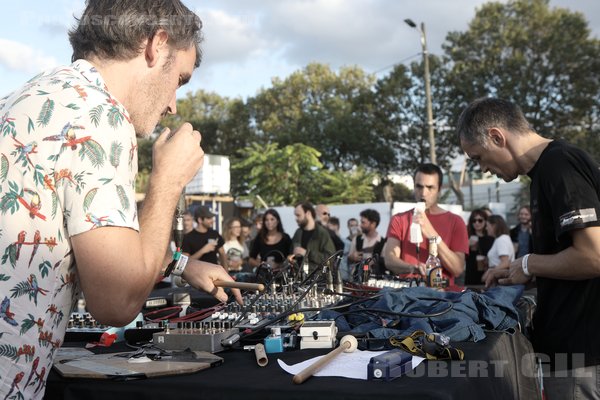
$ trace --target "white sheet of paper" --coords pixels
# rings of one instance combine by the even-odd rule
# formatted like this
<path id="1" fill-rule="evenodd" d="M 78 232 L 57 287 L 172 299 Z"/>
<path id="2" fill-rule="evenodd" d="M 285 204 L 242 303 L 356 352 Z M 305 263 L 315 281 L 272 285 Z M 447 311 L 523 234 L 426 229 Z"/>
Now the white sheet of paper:
<path id="1" fill-rule="evenodd" d="M 335 376 L 366 380 L 367 378 L 367 367 L 371 358 L 386 352 L 387 351 L 365 351 L 355 350 L 354 352 L 348 353 L 342 353 L 335 357 L 326 365 L 312 376 Z M 300 372 L 324 356 L 319 356 L 293 365 L 288 365 L 280 359 L 277 360 L 280 367 L 290 374 L 294 375 Z"/>
<path id="2" fill-rule="evenodd" d="M 334 376 L 368 380 L 367 367 L 371 358 L 387 352 L 388 351 L 364 351 L 356 350 L 351 353 L 341 353 L 312 376 Z M 292 365 L 288 365 L 280 359 L 277 360 L 281 368 L 294 376 L 324 356 L 320 356 Z M 416 356 L 412 356 L 412 369 L 414 369 L 426 359 Z"/>

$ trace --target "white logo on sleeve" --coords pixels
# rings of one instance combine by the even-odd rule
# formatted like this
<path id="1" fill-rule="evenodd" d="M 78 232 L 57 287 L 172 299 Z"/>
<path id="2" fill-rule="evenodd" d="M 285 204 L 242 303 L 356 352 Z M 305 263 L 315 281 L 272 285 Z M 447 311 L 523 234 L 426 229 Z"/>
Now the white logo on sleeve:
<path id="1" fill-rule="evenodd" d="M 596 210 L 593 208 L 584 209 L 571 211 L 560 216 L 559 219 L 561 228 L 573 225 L 580 225 L 588 222 L 592 222 L 597 221 L 597 217 Z"/>

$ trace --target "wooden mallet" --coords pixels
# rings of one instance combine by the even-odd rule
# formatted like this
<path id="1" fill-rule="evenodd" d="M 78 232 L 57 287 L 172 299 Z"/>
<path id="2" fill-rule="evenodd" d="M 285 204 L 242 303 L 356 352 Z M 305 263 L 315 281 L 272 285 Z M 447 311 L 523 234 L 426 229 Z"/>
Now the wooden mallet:
<path id="1" fill-rule="evenodd" d="M 345 335 L 340 341 L 340 345 L 336 348 L 294 376 L 292 381 L 296 384 L 301 384 L 315 373 L 322 368 L 338 355 L 343 352 L 349 353 L 355 351 L 358 345 L 357 339 L 351 335 Z"/>

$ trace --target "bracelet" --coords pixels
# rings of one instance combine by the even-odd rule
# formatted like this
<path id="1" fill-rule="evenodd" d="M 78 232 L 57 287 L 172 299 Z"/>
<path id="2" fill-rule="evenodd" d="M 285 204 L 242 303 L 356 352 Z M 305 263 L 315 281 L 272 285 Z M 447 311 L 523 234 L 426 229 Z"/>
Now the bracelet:
<path id="1" fill-rule="evenodd" d="M 172 272 L 173 275 L 178 276 L 182 276 L 183 273 L 187 265 L 188 260 L 188 256 L 181 254 Z"/>
<path id="2" fill-rule="evenodd" d="M 172 273 L 176 275 L 181 276 L 186 265 L 187 264 L 188 256 L 184 256 L 178 248 L 177 250 L 173 255 L 173 260 L 169 264 L 163 274 L 163 278 L 169 277 Z M 180 273 L 175 273 L 175 269 L 179 268 Z M 180 259 L 183 257 L 185 257 L 185 262 Z"/>
<path id="3" fill-rule="evenodd" d="M 529 273 L 528 266 L 528 259 L 530 255 L 531 254 L 525 254 L 527 255 L 523 256 L 521 264 L 522 269 L 525 276 L 529 277 L 532 275 Z"/>

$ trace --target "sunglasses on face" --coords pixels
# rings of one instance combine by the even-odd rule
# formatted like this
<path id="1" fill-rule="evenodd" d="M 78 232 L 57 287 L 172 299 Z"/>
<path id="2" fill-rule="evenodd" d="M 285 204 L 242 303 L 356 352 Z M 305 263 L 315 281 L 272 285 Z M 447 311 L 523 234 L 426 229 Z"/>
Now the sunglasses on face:
<path id="1" fill-rule="evenodd" d="M 485 220 L 481 218 L 476 218 L 472 221 L 475 223 L 481 223 L 485 222 Z"/>

